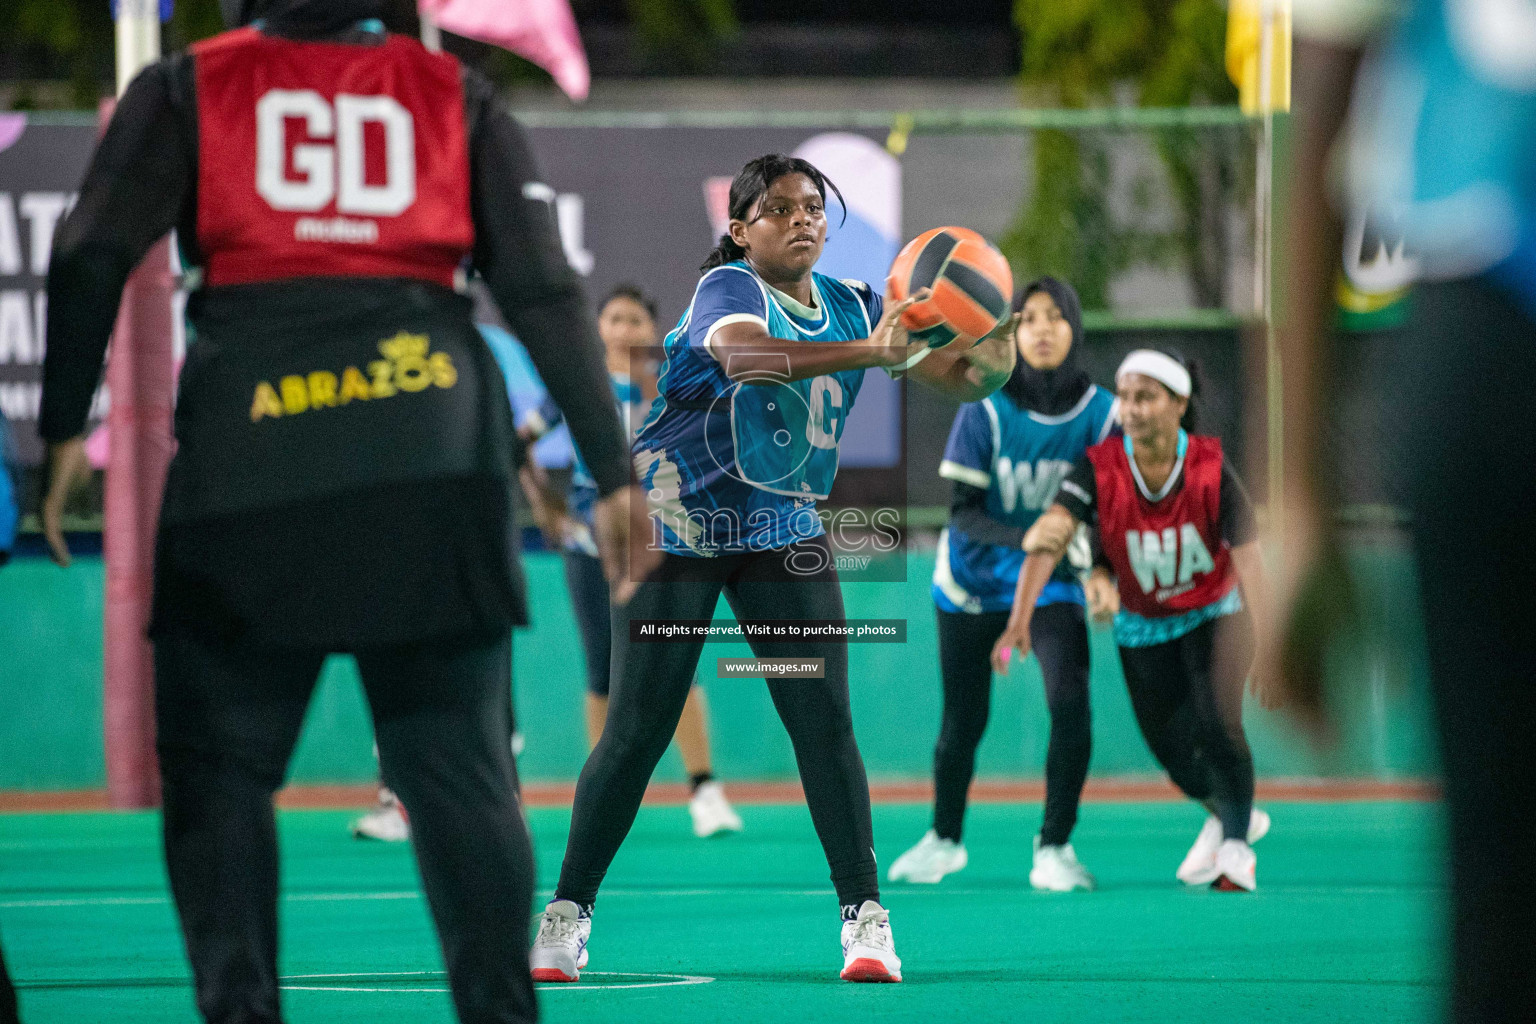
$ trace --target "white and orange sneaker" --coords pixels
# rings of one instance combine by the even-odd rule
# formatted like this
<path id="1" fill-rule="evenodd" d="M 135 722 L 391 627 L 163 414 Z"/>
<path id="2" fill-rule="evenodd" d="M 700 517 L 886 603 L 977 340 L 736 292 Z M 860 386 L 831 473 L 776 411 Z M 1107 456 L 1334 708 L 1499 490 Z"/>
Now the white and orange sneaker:
<path id="1" fill-rule="evenodd" d="M 889 912 L 873 900 L 866 900 L 859 908 L 855 919 L 843 921 L 841 940 L 845 961 L 840 977 L 844 980 L 855 982 L 898 982 L 902 981 L 901 962 L 895 952 L 892 932 L 889 923 Z"/>
<path id="2" fill-rule="evenodd" d="M 1256 888 L 1256 856 L 1249 844 L 1241 840 L 1224 840 L 1218 851 L 1217 858 L 1218 874 L 1211 886 L 1215 890 L 1225 892 L 1253 892 Z"/>
<path id="3" fill-rule="evenodd" d="M 567 900 L 554 900 L 547 905 L 540 918 L 539 928 L 530 955 L 530 965 L 533 980 L 543 982 L 576 982 L 579 978 L 579 970 L 588 964 L 587 946 L 591 930 L 591 917 L 581 915 L 579 905 Z"/>
<path id="4" fill-rule="evenodd" d="M 1221 873 L 1217 863 L 1218 853 L 1223 841 L 1223 831 L 1219 819 L 1212 814 L 1206 820 L 1194 843 L 1176 872 L 1176 877 L 1187 885 L 1196 886 L 1208 885 L 1216 880 Z M 1271 821 L 1269 813 L 1254 807 L 1251 812 L 1246 845 L 1250 846 L 1264 837 L 1270 829 Z"/>

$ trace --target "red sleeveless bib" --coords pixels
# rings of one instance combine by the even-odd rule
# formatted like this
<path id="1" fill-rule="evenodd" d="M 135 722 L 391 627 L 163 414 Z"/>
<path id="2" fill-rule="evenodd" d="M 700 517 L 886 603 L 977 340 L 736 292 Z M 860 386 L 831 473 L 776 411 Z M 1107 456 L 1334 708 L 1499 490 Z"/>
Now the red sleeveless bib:
<path id="1" fill-rule="evenodd" d="M 1219 522 L 1223 455 L 1219 438 L 1190 435 L 1182 469 L 1182 481 L 1171 494 L 1156 502 L 1148 501 L 1136 484 L 1122 438 L 1113 438 L 1087 449 L 1095 471 L 1098 525 L 1103 549 L 1117 576 L 1122 606 L 1127 611 L 1146 618 L 1161 618 L 1200 609 L 1225 597 L 1236 582 L 1228 549 L 1221 541 Z"/>
<path id="2" fill-rule="evenodd" d="M 452 286 L 455 270 L 472 247 L 468 144 L 460 66 L 452 56 L 429 52 L 413 39 L 392 35 L 376 46 L 287 40 L 246 27 L 193 46 L 199 123 L 198 238 L 206 263 L 207 284 L 218 286 L 317 276 L 406 277 Z"/>

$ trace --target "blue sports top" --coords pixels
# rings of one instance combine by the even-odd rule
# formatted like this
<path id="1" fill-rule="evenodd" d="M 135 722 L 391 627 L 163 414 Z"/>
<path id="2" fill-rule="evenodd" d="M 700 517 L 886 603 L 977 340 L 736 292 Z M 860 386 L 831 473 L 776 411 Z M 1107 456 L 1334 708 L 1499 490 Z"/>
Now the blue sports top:
<path id="1" fill-rule="evenodd" d="M 1362 68 L 1349 137 L 1350 200 L 1402 214 L 1408 251 L 1427 277 L 1461 277 L 1488 272 L 1536 310 L 1536 7 L 1520 0 L 1409 0 L 1405 16 L 1390 30 L 1384 47 Z"/>
<path id="2" fill-rule="evenodd" d="M 843 281 L 812 272 L 813 305 L 804 306 L 768 285 L 744 261 L 733 261 L 704 274 L 677 326 L 665 337 L 657 397 L 633 444 L 636 472 L 658 522 L 664 549 L 675 554 L 699 556 L 780 548 L 824 533 L 815 502 L 828 496 L 837 472 L 839 444 L 865 372 L 851 369 L 788 383 L 768 369 L 752 381 L 734 382 L 712 343 L 719 328 L 742 322 L 760 323 L 772 337 L 809 342 L 855 341 L 869 337 L 882 312 L 882 299 L 864 282 Z"/>
<path id="3" fill-rule="evenodd" d="M 593 508 L 598 498 L 598 488 L 577 448 L 570 486 L 570 510 L 590 529 L 592 522 Z M 621 420 L 632 439 L 634 432 L 634 412 L 642 398 L 641 388 L 627 375 L 610 371 L 610 381 Z"/>
<path id="4" fill-rule="evenodd" d="M 1001 391 L 979 402 L 963 405 L 956 415 L 939 471 L 943 477 L 986 490 L 986 514 L 994 520 L 1026 531 L 1053 501 L 1062 480 L 1088 448 L 1107 437 L 1115 420 L 1113 394 L 1091 385 L 1075 407 L 1060 415 L 1048 416 L 1027 410 Z M 940 609 L 952 612 L 980 613 L 1010 610 L 1026 553 L 1021 548 L 978 542 L 951 524 L 941 535 L 932 584 L 933 599 Z M 1063 558 L 1038 604 L 1085 601 L 1072 559 Z M 1077 560 L 1086 569 L 1086 550 L 1080 550 Z"/>

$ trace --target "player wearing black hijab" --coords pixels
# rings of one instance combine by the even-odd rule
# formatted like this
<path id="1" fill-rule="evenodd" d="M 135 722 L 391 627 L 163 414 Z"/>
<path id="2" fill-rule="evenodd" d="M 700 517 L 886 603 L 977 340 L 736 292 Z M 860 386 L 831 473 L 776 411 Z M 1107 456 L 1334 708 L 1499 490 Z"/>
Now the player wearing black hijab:
<path id="1" fill-rule="evenodd" d="M 960 837 L 977 750 L 989 716 L 992 674 L 988 653 L 1006 626 L 1024 556 L 1024 533 L 1052 500 L 1060 480 L 1087 448 L 1107 435 L 1113 421 L 1113 396 L 1094 385 L 1079 360 L 1083 334 L 1079 299 L 1071 285 L 1046 276 L 1020 290 L 1013 304 L 1021 319 L 1014 338 L 1020 357 L 1001 391 L 982 401 L 960 407 L 939 472 L 954 485 L 951 519 L 940 540 L 932 591 L 937 610 L 944 713 L 934 755 L 935 803 L 932 829 L 890 867 L 889 879 L 931 884 L 964 867 L 969 859 Z M 1042 669 L 1052 724 L 1046 762 L 1046 805 L 1030 877 L 1035 888 L 1059 891 L 1093 888 L 1093 879 L 1078 861 L 1070 842 L 1091 753 L 1085 593 L 1075 568 L 1064 564 L 1042 595 L 1031 633 Z"/>
<path id="2" fill-rule="evenodd" d="M 467 266 L 478 270 L 563 411 L 598 485 L 597 536 L 616 578 L 630 529 L 646 529 L 591 313 L 563 251 L 527 142 L 483 78 L 393 29 L 413 27 L 411 6 L 383 0 L 250 0 L 225 10 L 254 22 L 145 69 L 125 92 L 53 248 L 41 432 L 51 447 L 45 521 L 58 561 L 68 564 L 57 516 L 83 461 L 81 434 L 125 279 L 152 244 L 174 227 L 186 263 L 203 271 L 187 310 L 196 335 L 181 378 L 175 425 L 178 445 L 166 485 L 157 546 L 152 633 L 167 867 L 194 974 L 198 1007 L 209 1022 L 278 1023 L 277 845 L 271 796 L 281 784 L 322 662 L 330 651 L 355 654 L 372 710 L 384 779 L 409 808 L 421 873 L 458 1014 L 464 1022 L 531 1022 L 537 1015 L 526 953 L 534 868 L 509 745 L 510 627 L 526 615 L 509 500 L 519 452 L 502 377 L 455 285 Z"/>

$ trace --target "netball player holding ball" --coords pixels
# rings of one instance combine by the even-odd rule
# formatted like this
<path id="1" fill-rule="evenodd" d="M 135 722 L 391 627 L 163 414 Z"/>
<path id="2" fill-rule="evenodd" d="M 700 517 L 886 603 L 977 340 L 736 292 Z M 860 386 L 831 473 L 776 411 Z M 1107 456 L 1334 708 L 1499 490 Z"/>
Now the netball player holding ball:
<path id="1" fill-rule="evenodd" d="M 1028 655 L 1036 604 L 1080 523 L 1096 524 L 1107 568 L 1096 568 L 1094 587 L 1102 590 L 1112 569 L 1120 606 L 1113 627 L 1133 707 L 1142 734 L 1174 784 L 1212 813 L 1177 872 L 1180 881 L 1230 891 L 1252 891 L 1256 885 L 1256 859 L 1250 845 L 1269 831 L 1269 816 L 1253 807 L 1254 767 L 1242 724 L 1243 693 L 1255 652 L 1253 621 L 1266 622 L 1265 586 L 1251 501 L 1226 461 L 1218 438 L 1193 434 L 1199 378 L 1184 362 L 1164 352 L 1143 349 L 1128 354 L 1115 375 L 1123 435 L 1091 446 L 1062 484 L 1055 501 L 1024 537 L 1026 557 L 1009 623 L 993 649 L 993 668 L 1004 673 L 1013 650 Z M 1254 690 L 1267 705 L 1270 696 L 1255 677 Z"/>
<path id="2" fill-rule="evenodd" d="M 1000 392 L 957 412 L 939 473 L 954 483 L 951 519 L 940 539 L 932 589 L 937 613 L 943 696 L 943 720 L 934 753 L 935 803 L 931 829 L 890 867 L 889 880 L 932 884 L 965 867 L 968 857 L 960 836 L 978 747 L 988 722 L 992 680 L 989 652 L 1007 624 L 1025 554 L 1022 543 L 1029 527 L 1053 503 L 1059 482 L 1090 446 L 1106 439 L 1114 420 L 1114 395 L 1094 385 L 1079 361 L 1082 338 L 1080 299 L 1070 285 L 1047 276 L 1020 290 L 1013 303 L 1022 316 L 1015 339 L 1021 358 Z M 1063 561 L 1045 587 L 1031 623 L 1033 646 L 1041 666 L 1050 717 L 1044 822 L 1036 839 L 1030 881 L 1039 890 L 1093 889 L 1094 879 L 1078 861 L 1070 841 L 1090 758 L 1089 657 L 1084 588 L 1077 574 L 1089 566 L 1086 543 L 1076 567 Z"/>
<path id="3" fill-rule="evenodd" d="M 575 982 L 586 962 L 593 904 L 605 873 L 633 823 L 649 778 L 678 725 L 704 641 L 634 642 L 631 620 L 710 620 L 722 591 L 738 619 L 844 620 L 844 608 L 831 550 L 814 503 L 829 495 L 837 469 L 839 440 L 867 368 L 906 373 L 958 401 L 979 401 L 1006 381 L 1015 362 L 1006 302 L 1012 286 L 1006 262 L 978 236 L 958 230 L 923 241 L 929 259 L 897 265 L 889 303 L 862 282 L 844 282 L 813 271 L 826 241 L 826 192 L 836 187 L 805 160 L 773 154 L 749 162 L 731 184 L 729 230 L 709 257 L 689 308 L 665 341 L 658 396 L 634 444 L 635 463 L 665 557 L 613 618 L 613 669 L 606 726 L 578 781 L 566 854 L 554 898 L 544 911 L 530 960 L 537 980 Z M 846 639 L 817 638 L 792 642 L 751 642 L 758 658 L 823 659 L 823 678 L 768 679 L 769 693 L 792 742 L 812 821 L 827 857 L 842 913 L 842 978 L 852 981 L 901 981 L 901 967 L 878 888 L 867 779 L 851 726 Z"/>

